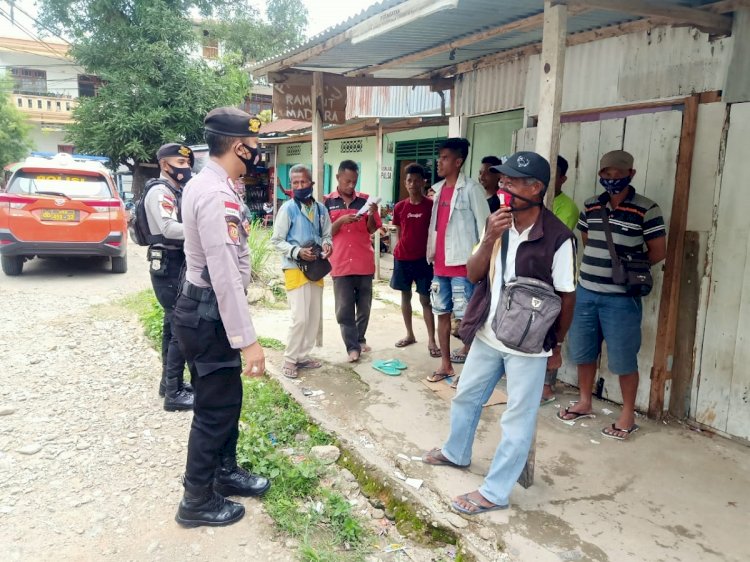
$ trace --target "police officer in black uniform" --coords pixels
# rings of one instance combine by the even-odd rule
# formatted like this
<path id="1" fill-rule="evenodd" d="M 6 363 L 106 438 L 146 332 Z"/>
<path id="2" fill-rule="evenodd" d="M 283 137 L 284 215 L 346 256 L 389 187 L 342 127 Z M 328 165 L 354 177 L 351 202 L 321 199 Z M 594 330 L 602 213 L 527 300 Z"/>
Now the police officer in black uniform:
<path id="1" fill-rule="evenodd" d="M 185 259 L 183 247 L 184 235 L 180 212 L 182 188 L 191 177 L 191 169 L 194 163 L 194 155 L 189 147 L 175 143 L 163 145 L 156 153 L 161 173 L 158 179 L 150 180 L 145 187 L 144 206 L 149 235 L 147 241 L 149 245 L 147 256 L 152 284 L 156 296 L 164 311 L 162 342 L 162 375 L 159 391 L 160 396 L 164 397 L 164 409 L 168 411 L 189 410 L 193 407 L 192 387 L 183 381 L 185 360 L 171 329 L 172 314 L 177 298 L 179 281 Z"/>
<path id="2" fill-rule="evenodd" d="M 219 108 L 210 112 L 205 119 L 205 134 L 210 159 L 204 168 L 186 186 L 183 199 L 182 214 L 185 238 L 186 278 L 174 311 L 173 328 L 190 367 L 195 393 L 194 415 L 189 438 L 183 497 L 175 518 L 184 527 L 229 525 L 244 516 L 244 505 L 225 499 L 227 495 L 250 496 L 263 494 L 270 486 L 268 479 L 248 473 L 236 464 L 236 447 L 239 434 L 238 426 L 243 394 L 241 374 L 251 377 L 263 376 L 265 369 L 264 353 L 258 342 L 251 318 L 245 292 L 250 280 L 250 264 L 247 240 L 250 225 L 242 212 L 242 202 L 233 189 L 238 178 L 253 170 L 258 160 L 257 138 L 260 127 L 259 120 L 236 108 Z M 242 356 L 247 366 L 242 372 Z"/>

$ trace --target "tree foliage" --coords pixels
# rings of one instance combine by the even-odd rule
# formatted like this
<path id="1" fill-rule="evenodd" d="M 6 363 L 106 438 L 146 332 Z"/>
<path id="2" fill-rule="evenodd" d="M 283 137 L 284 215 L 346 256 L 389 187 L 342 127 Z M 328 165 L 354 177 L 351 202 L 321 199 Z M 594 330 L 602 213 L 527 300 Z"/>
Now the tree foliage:
<path id="1" fill-rule="evenodd" d="M 266 0 L 265 17 L 247 0 L 244 0 L 227 5 L 227 9 L 217 13 L 218 18 L 209 25 L 209 30 L 212 36 L 222 42 L 226 50 L 238 53 L 244 64 L 264 59 L 294 48 L 304 42 L 308 15 L 307 9 L 301 0 Z"/>
<path id="2" fill-rule="evenodd" d="M 29 135 L 31 127 L 27 122 L 24 115 L 13 105 L 13 101 L 9 95 L 13 87 L 12 80 L 4 73 L 0 73 L 0 170 L 8 164 L 21 160 L 28 154 L 32 147 L 32 143 Z"/>
<path id="3" fill-rule="evenodd" d="M 197 10 L 207 14 L 222 3 L 203 0 L 40 0 L 41 24 L 72 38 L 71 56 L 90 73 L 98 76 L 105 82 L 94 98 L 80 98 L 74 113 L 75 122 L 68 130 L 68 138 L 80 152 L 109 156 L 114 168 L 123 163 L 132 169 L 144 162 L 153 161 L 158 146 L 167 142 L 202 142 L 202 122 L 207 112 L 216 106 L 240 104 L 248 92 L 248 76 L 240 70 L 237 60 L 224 60 L 210 66 L 198 57 L 199 36 L 189 17 L 190 11 Z"/>

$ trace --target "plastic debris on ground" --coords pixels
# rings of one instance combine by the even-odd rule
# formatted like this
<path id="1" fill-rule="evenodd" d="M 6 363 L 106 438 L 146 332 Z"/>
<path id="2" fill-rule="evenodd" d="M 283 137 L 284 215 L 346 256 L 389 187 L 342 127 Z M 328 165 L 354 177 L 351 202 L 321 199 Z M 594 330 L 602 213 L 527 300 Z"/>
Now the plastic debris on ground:
<path id="1" fill-rule="evenodd" d="M 599 445 L 600 443 L 601 442 L 591 439 L 590 441 L 592 444 Z"/>
<path id="2" fill-rule="evenodd" d="M 402 453 L 398 453 L 400 454 L 397 454 L 397 457 L 406 461 L 409 462 L 412 460 L 410 457 Z"/>
<path id="3" fill-rule="evenodd" d="M 404 481 L 408 478 L 400 471 L 396 470 L 395 469 L 394 474 L 396 477 L 397 478 L 403 481 Z"/>
<path id="4" fill-rule="evenodd" d="M 391 544 L 387 546 L 383 549 L 384 554 L 385 553 L 391 553 L 401 551 L 405 551 L 407 547 L 405 546 L 407 545 L 395 544 Z"/>
<path id="5" fill-rule="evenodd" d="M 416 461 L 420 462 L 422 461 L 422 457 L 420 456 L 412 456 L 411 459 L 412 461 Z"/>
<path id="6" fill-rule="evenodd" d="M 416 489 L 420 489 L 423 483 L 423 480 L 419 479 L 411 478 L 406 478 L 405 481 L 406 484 Z"/>
<path id="7" fill-rule="evenodd" d="M 608 415 L 612 414 L 613 412 L 613 411 L 607 408 L 603 408 L 602 411 L 603 414 Z"/>

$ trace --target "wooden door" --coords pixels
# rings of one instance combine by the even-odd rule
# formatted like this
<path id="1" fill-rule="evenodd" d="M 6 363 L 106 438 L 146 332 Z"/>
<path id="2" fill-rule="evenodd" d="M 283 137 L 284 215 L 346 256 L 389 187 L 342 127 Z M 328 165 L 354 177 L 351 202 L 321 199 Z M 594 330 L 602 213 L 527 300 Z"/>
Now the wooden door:
<path id="1" fill-rule="evenodd" d="M 706 261 L 710 269 L 710 276 L 704 279 L 705 320 L 699 321 L 697 339 L 703 338 L 702 345 L 696 345 L 696 377 L 693 384 L 692 411 L 695 421 L 724 433 L 750 440 L 750 224 L 747 211 L 747 140 L 750 136 L 750 103 L 732 104 L 723 165 L 719 167 L 721 178 L 719 199 L 713 224 L 713 231 L 709 237 L 709 255 Z"/>

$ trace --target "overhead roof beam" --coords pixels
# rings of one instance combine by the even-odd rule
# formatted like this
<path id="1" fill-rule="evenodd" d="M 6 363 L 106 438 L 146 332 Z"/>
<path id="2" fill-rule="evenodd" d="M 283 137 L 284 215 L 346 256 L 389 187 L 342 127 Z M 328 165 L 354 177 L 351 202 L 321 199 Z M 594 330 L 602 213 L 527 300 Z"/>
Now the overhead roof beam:
<path id="1" fill-rule="evenodd" d="M 434 78 L 377 78 L 366 76 L 351 77 L 329 73 L 323 73 L 325 85 L 340 87 L 357 86 L 369 87 L 386 86 L 430 86 L 434 91 L 441 90 L 450 90 L 453 86 L 453 79 L 440 77 Z M 298 70 L 283 72 L 268 73 L 268 82 L 275 84 L 281 84 L 305 86 L 312 84 L 312 73 Z"/>
<path id="2" fill-rule="evenodd" d="M 521 32 L 541 28 L 544 20 L 544 12 L 488 29 L 427 49 L 389 60 L 381 64 L 357 69 L 348 73 L 349 76 L 355 76 L 364 73 L 370 74 L 382 70 L 421 60 L 433 56 L 478 43 L 494 37 L 513 32 Z M 579 6 L 569 10 L 569 15 L 574 15 L 589 11 L 590 7 Z"/>
<path id="3" fill-rule="evenodd" d="M 704 32 L 717 35 L 727 35 L 731 33 L 732 23 L 732 18 L 700 9 L 695 9 L 677 5 L 657 5 L 646 0 L 567 0 L 568 6 L 584 7 L 626 13 L 649 18 L 657 18 L 668 23 L 678 25 L 688 25 L 693 26 Z"/>
<path id="4" fill-rule="evenodd" d="M 432 70 L 415 77 L 418 78 L 434 78 L 457 75 L 487 67 L 494 66 L 516 59 L 541 53 L 541 43 L 536 43 L 499 52 L 456 64 Z M 568 47 L 617 36 L 646 31 L 658 26 L 666 24 L 663 18 L 655 18 L 651 19 L 643 19 L 567 35 L 567 43 Z M 731 12 L 741 7 L 750 7 L 750 0 L 723 0 L 702 7 L 699 11 L 718 14 Z"/>

